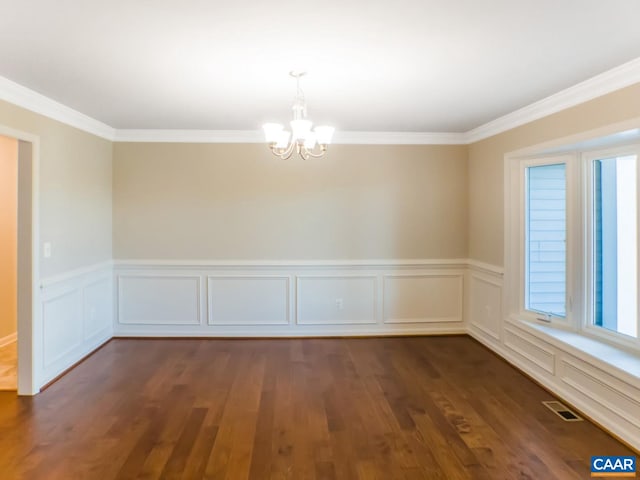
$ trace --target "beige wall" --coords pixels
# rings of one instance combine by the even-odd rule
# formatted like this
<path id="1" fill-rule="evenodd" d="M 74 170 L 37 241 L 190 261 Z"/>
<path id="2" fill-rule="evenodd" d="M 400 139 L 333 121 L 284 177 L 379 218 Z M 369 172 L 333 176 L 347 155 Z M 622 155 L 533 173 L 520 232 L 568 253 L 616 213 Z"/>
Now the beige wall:
<path id="1" fill-rule="evenodd" d="M 467 154 L 465 146 L 332 146 L 326 158 L 305 161 L 295 158 L 283 161 L 271 156 L 264 145 L 198 144 L 156 144 L 116 143 L 114 147 L 114 256 L 118 259 L 377 259 L 464 258 L 467 253 Z"/>
<path id="2" fill-rule="evenodd" d="M 14 139 L 0 136 L 0 339 L 16 332 L 17 324 L 17 193 L 17 178 L 18 142 Z"/>
<path id="3" fill-rule="evenodd" d="M 40 204 L 40 240 L 52 242 L 52 258 L 40 260 L 40 271 L 43 278 L 110 259 L 112 255 L 111 241 L 112 209 L 111 187 L 112 165 L 112 143 L 105 140 L 5 102 L 0 101 L 0 125 L 40 136 Z"/>
<path id="4" fill-rule="evenodd" d="M 640 85 L 635 85 L 468 146 L 333 146 L 324 159 L 279 161 L 266 153 L 264 145 L 186 144 L 115 144 L 0 100 L 0 125 L 39 135 L 41 143 L 40 187 L 40 233 L 42 241 L 52 242 L 53 258 L 41 260 L 41 275 L 45 277 L 112 258 L 112 238 L 114 258 L 177 259 L 326 259 L 471 258 L 496 265 L 503 265 L 503 157 L 507 152 L 640 116 Z"/>
<path id="5" fill-rule="evenodd" d="M 640 84 L 626 88 L 489 138 L 469 145 L 469 258 L 502 267 L 504 253 L 503 246 L 504 226 L 503 177 L 504 155 L 509 152 L 544 142 L 587 131 L 640 116 Z"/>

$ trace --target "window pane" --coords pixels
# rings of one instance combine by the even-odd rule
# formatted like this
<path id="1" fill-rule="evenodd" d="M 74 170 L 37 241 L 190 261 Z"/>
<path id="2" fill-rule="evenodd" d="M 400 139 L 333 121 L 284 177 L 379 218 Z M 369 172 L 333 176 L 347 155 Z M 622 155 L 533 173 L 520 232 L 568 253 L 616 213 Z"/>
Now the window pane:
<path id="1" fill-rule="evenodd" d="M 566 316 L 566 176 L 564 163 L 531 167 L 527 168 L 526 215 L 526 267 L 525 300 L 527 309 L 557 316 Z"/>
<path id="2" fill-rule="evenodd" d="M 594 161 L 593 168 L 594 179 L 593 252 L 593 272 L 594 284 L 592 288 L 594 299 L 594 314 L 593 323 L 598 326 L 637 338 L 638 273 L 637 268 L 637 157 L 633 155 Z"/>

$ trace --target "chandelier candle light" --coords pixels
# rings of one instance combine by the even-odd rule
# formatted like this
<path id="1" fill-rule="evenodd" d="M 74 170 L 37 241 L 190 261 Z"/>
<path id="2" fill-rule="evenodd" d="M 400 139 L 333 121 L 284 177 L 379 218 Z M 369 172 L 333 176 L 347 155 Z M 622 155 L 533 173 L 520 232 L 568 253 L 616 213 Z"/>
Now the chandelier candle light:
<path id="1" fill-rule="evenodd" d="M 306 118 L 307 110 L 304 94 L 300 86 L 300 79 L 306 72 L 291 71 L 290 75 L 296 79 L 297 89 L 292 108 L 293 114 L 293 119 L 290 123 L 292 132 L 284 130 L 283 124 L 269 123 L 263 125 L 266 140 L 272 153 L 282 159 L 289 159 L 295 151 L 302 158 L 306 160 L 311 157 L 322 157 L 326 152 L 334 131 L 334 127 L 326 126 L 317 126 L 312 131 L 312 122 Z"/>

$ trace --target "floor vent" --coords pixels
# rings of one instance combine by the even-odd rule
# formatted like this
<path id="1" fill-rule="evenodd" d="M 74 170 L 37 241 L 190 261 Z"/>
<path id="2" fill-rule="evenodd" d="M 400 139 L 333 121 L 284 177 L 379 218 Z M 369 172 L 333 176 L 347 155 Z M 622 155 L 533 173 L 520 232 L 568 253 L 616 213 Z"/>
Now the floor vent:
<path id="1" fill-rule="evenodd" d="M 555 413 L 565 421 L 569 422 L 582 421 L 584 420 L 565 405 L 558 401 L 543 401 L 542 403 L 548 408 Z"/>

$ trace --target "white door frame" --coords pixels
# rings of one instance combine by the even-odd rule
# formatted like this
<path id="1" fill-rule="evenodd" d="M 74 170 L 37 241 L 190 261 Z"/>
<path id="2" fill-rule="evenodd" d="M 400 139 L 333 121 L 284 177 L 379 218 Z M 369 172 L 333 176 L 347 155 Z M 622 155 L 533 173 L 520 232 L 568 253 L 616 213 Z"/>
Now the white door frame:
<path id="1" fill-rule="evenodd" d="M 17 130 L 0 124 L 0 134 L 21 141 L 30 143 L 32 148 L 31 165 L 31 272 L 23 272 L 31 275 L 31 288 L 25 292 L 25 287 L 20 285 L 20 270 L 18 274 L 18 316 L 17 323 L 18 341 L 18 354 L 17 389 L 18 395 L 36 395 L 39 391 L 39 386 L 37 380 L 37 366 L 42 354 L 35 341 L 38 335 L 41 314 L 40 297 L 39 214 L 39 177 L 40 155 L 40 137 L 34 134 Z M 18 245 L 18 264 L 20 264 L 20 245 Z M 18 229 L 20 232 L 21 219 L 18 215 Z M 24 302 L 31 307 L 30 312 L 24 307 Z M 18 175 L 20 175 L 20 165 L 18 165 Z"/>

